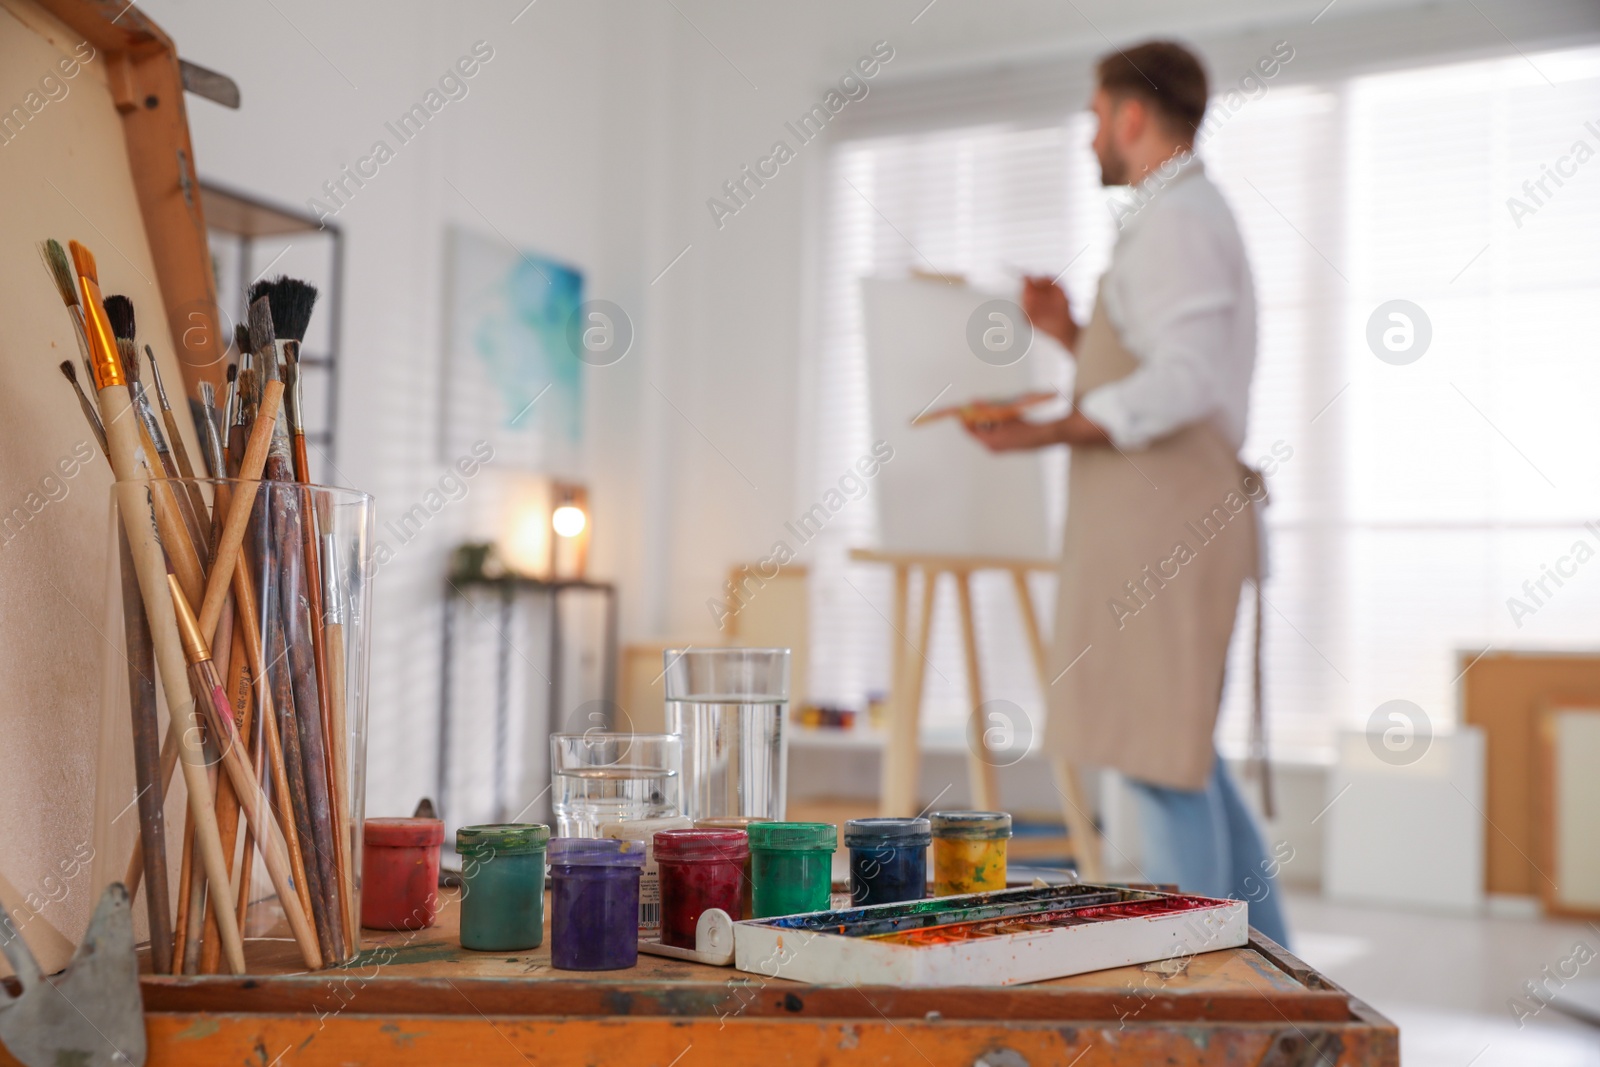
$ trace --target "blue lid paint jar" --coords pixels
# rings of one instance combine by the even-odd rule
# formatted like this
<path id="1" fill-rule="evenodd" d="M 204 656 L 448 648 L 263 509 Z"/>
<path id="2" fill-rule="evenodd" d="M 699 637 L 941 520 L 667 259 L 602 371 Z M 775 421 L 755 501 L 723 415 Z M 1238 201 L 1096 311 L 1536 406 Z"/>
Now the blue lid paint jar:
<path id="1" fill-rule="evenodd" d="M 927 895 L 927 851 L 932 839 L 930 821 L 925 818 L 865 818 L 845 822 L 844 842 L 850 853 L 850 877 L 852 904 L 860 906 L 918 900 Z"/>
<path id="2" fill-rule="evenodd" d="M 569 970 L 612 970 L 633 967 L 637 962 L 640 880 L 647 853 L 641 843 L 609 838 L 558 838 L 550 840 L 548 850 L 551 884 L 551 961 L 554 968 Z"/>
<path id="3" fill-rule="evenodd" d="M 460 941 L 463 948 L 481 951 L 514 951 L 538 947 L 543 939 L 545 855 L 550 828 L 541 824 L 494 824 L 463 827 L 457 830 L 456 850 L 462 857 L 462 883 Z"/>

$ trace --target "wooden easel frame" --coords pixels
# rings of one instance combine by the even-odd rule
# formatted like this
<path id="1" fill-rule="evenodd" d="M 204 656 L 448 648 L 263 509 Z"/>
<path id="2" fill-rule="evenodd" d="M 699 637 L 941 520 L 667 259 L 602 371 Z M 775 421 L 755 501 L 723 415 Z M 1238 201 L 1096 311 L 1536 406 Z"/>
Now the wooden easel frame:
<path id="1" fill-rule="evenodd" d="M 920 765 L 919 724 L 937 584 L 942 575 L 950 575 L 956 583 L 969 700 L 968 767 L 973 806 L 984 809 L 1000 808 L 994 761 L 986 758 L 987 746 L 981 712 L 983 688 L 972 600 L 972 574 L 987 570 L 1006 571 L 1011 577 L 1042 693 L 1048 689 L 1047 655 L 1027 579 L 1031 571 L 1056 571 L 1055 561 L 997 557 L 955 556 L 856 549 L 850 552 L 852 561 L 890 565 L 894 574 L 893 626 L 898 638 L 894 645 L 887 734 L 882 765 L 881 815 L 906 816 L 917 814 L 916 791 Z M 1081 876 L 1092 881 L 1101 877 L 1101 839 L 1079 789 L 1076 773 L 1069 759 L 1053 758 L 1051 769 Z M 923 574 L 923 591 L 914 635 L 910 631 L 910 581 L 913 570 Z"/>

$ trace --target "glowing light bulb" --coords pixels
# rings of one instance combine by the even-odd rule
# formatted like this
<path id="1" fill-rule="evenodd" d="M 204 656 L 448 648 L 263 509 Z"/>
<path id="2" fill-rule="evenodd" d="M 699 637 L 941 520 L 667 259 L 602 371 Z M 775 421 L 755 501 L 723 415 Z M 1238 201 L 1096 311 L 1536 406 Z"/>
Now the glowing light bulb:
<path id="1" fill-rule="evenodd" d="M 582 533 L 586 525 L 586 515 L 581 508 L 570 504 L 560 506 L 553 511 L 551 518 L 552 529 L 560 536 L 568 538 L 575 537 Z"/>

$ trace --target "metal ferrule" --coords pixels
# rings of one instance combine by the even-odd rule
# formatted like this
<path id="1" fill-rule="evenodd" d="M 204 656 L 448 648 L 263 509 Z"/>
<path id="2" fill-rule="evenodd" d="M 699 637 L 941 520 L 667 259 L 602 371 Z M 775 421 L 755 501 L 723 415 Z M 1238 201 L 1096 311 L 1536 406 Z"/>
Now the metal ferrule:
<path id="1" fill-rule="evenodd" d="M 187 662 L 194 665 L 211 658 L 209 649 L 201 633 L 198 622 L 174 574 L 168 573 L 168 580 L 176 612 L 182 645 Z"/>
<path id="2" fill-rule="evenodd" d="M 339 625 L 345 621 L 344 589 L 340 580 L 339 558 L 336 535 L 324 532 L 321 536 L 321 572 L 323 584 L 322 600 L 324 611 L 324 623 L 330 625 Z"/>
<path id="3" fill-rule="evenodd" d="M 85 328 L 89 347 L 90 371 L 96 390 L 128 383 L 118 352 L 116 340 L 103 305 L 100 288 L 94 280 L 84 275 L 78 275 L 82 303 L 85 310 Z"/>
<path id="4" fill-rule="evenodd" d="M 302 434 L 304 426 L 302 412 L 302 392 L 299 360 L 300 343 L 292 340 L 275 342 L 282 360 L 281 364 L 285 386 L 284 403 L 288 423 L 291 433 Z"/>

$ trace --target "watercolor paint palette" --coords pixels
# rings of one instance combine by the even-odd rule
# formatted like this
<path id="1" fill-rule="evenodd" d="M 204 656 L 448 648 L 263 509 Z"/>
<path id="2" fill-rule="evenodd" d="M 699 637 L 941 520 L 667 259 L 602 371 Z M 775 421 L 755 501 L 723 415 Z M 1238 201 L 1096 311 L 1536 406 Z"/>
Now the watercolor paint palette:
<path id="1" fill-rule="evenodd" d="M 997 891 L 735 923 L 734 965 L 742 971 L 812 983 L 923 986 L 996 986 L 1031 982 L 1245 945 L 1249 934 L 1245 902 L 1097 885 L 1074 885 Z"/>

